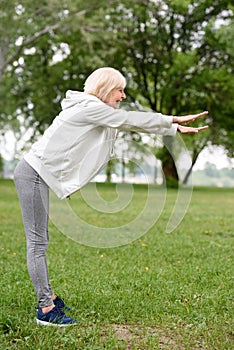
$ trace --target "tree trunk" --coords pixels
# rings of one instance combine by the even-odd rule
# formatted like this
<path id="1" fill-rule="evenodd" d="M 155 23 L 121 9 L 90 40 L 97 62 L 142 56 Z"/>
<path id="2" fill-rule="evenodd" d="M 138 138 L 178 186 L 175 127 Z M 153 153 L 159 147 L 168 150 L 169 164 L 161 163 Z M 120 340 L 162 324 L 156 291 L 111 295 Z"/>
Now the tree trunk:
<path id="1" fill-rule="evenodd" d="M 182 184 L 187 184 L 189 178 L 192 172 L 193 166 L 194 166 L 201 151 L 204 147 L 203 146 L 201 150 L 199 150 L 199 153 L 197 150 L 193 152 L 192 159 L 192 163 L 190 167 L 185 175 L 184 180 L 183 178 Z"/>
<path id="2" fill-rule="evenodd" d="M 182 184 L 187 184 L 189 178 L 192 172 L 192 171 L 194 164 L 193 162 L 185 175 L 184 180 L 183 178 Z"/>
<path id="3" fill-rule="evenodd" d="M 166 151 L 167 153 L 168 154 L 166 159 L 162 163 L 162 167 L 164 175 L 166 179 L 172 178 L 178 181 L 179 179 L 176 167 L 173 159 L 169 153 L 170 152 Z"/>
<path id="4" fill-rule="evenodd" d="M 122 163 L 121 161 L 122 165 L 121 163 L 122 169 L 121 168 L 122 171 L 122 183 L 125 183 L 125 165 L 124 152 L 122 154 Z"/>
<path id="5" fill-rule="evenodd" d="M 109 183 L 111 182 L 111 178 L 112 170 L 111 160 L 110 159 L 106 167 L 106 180 L 107 184 L 109 181 Z"/>
<path id="6" fill-rule="evenodd" d="M 164 136 L 164 144 L 167 145 L 163 147 L 160 159 L 162 163 L 162 169 L 168 186 L 177 187 L 178 185 L 179 177 L 172 154 L 173 144 L 173 137 L 169 136 Z"/>

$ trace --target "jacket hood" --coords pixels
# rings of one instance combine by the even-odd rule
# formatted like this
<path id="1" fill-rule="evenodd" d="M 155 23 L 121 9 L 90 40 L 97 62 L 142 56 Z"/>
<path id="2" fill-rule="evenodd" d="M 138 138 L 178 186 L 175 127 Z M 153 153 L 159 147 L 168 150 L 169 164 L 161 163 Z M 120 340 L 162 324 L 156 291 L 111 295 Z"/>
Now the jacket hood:
<path id="1" fill-rule="evenodd" d="M 79 104 L 83 106 L 91 105 L 96 104 L 103 104 L 103 102 L 95 96 L 82 92 L 78 91 L 68 90 L 66 93 L 65 97 L 62 101 L 61 104 L 62 110 L 67 109 L 74 106 L 74 105 Z"/>

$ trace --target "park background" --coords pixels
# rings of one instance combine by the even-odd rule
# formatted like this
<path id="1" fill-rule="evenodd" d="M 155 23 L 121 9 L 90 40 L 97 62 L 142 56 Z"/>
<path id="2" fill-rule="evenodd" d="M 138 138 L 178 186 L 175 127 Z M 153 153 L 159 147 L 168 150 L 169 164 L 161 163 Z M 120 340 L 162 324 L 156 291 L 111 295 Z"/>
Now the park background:
<path id="1" fill-rule="evenodd" d="M 3 281 L 2 285 L 1 338 L 3 349 L 64 349 L 151 349 L 232 349 L 233 339 L 233 214 L 234 99 L 234 41 L 233 2 L 225 0 L 123 0 L 119 1 L 69 0 L 18 1 L 0 0 L 0 173 L 5 179 L 0 180 L 0 206 Z M 120 132 L 116 144 L 118 158 L 111 161 L 97 180 L 105 181 L 98 186 L 102 197 L 111 202 L 116 195 L 114 182 L 135 182 L 135 197 L 127 215 L 123 213 L 116 217 L 91 213 L 77 193 L 73 198 L 74 210 L 83 210 L 85 220 L 102 225 L 102 219 L 108 227 L 130 219 L 144 198 L 147 189 L 138 166 L 143 167 L 151 186 L 159 187 L 163 184 L 168 189 L 166 204 L 159 221 L 145 236 L 127 246 L 109 250 L 80 246 L 63 237 L 52 223 L 50 227 L 52 247 L 48 252 L 51 274 L 58 275 L 60 280 L 53 281 L 56 287 L 75 307 L 75 313 L 80 322 L 79 329 L 60 333 L 55 330 L 43 331 L 34 327 L 33 311 L 34 293 L 27 275 L 25 259 L 25 244 L 19 206 L 12 179 L 13 168 L 59 112 L 61 101 L 67 89 L 82 90 L 85 78 L 95 69 L 102 66 L 111 66 L 120 70 L 127 79 L 126 100 L 121 107 L 127 109 L 156 111 L 171 115 L 184 115 L 209 110 L 209 115 L 193 125 L 209 124 L 209 129 L 197 135 L 183 136 L 183 148 L 176 138 Z M 169 236 L 165 235 L 165 226 L 176 199 L 178 186 L 188 186 L 195 185 L 189 209 L 180 226 Z M 183 164 L 185 153 L 189 154 L 191 162 Z M 58 252 L 60 263 L 54 259 L 53 248 Z M 79 283 L 73 283 L 74 275 Z"/>
<path id="2" fill-rule="evenodd" d="M 183 137 L 191 156 L 191 164 L 181 181 L 186 183 L 193 169 L 198 170 L 206 169 L 203 174 L 196 174 L 196 184 L 224 186 L 233 186 L 233 112 L 234 108 L 233 95 L 234 80 L 233 75 L 234 48 L 233 39 L 233 9 L 230 1 L 191 1 L 185 0 L 163 1 L 110 1 L 106 3 L 102 1 L 46 1 L 39 4 L 31 1 L 1 1 L 0 80 L 1 84 L 0 95 L 0 138 L 1 152 L 0 170 L 5 177 L 11 176 L 16 162 L 52 121 L 60 109 L 60 103 L 67 89 L 82 90 L 85 78 L 95 69 L 102 66 L 112 66 L 120 70 L 127 78 L 127 101 L 121 105 L 125 109 L 150 110 L 170 115 L 183 115 L 208 110 L 210 115 L 197 123 L 209 125 L 209 130 L 193 137 Z M 148 151 L 153 152 L 161 164 L 163 172 L 167 180 L 178 181 L 179 175 L 175 166 L 175 161 L 164 143 L 173 149 L 173 141 L 170 137 L 145 139 L 138 133 L 122 133 L 118 136 L 123 141 L 125 157 L 134 160 L 134 156 L 144 158 Z M 117 171 L 114 162 L 107 168 L 107 180 L 111 181 L 111 174 Z M 134 167 L 126 160 L 123 165 L 134 175 Z M 137 141 L 137 147 L 128 149 L 129 140 Z M 219 171 L 220 167 L 227 170 Z"/>

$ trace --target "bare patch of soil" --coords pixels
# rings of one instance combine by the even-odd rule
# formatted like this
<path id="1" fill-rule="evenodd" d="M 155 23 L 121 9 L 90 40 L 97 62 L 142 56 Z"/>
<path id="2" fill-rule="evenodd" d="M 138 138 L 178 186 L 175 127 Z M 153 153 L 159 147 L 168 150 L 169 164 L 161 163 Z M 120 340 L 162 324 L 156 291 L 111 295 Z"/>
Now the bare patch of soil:
<path id="1" fill-rule="evenodd" d="M 160 329 L 159 327 L 148 327 L 136 325 L 128 325 L 114 324 L 112 325 L 114 333 L 119 340 L 124 342 L 127 350 L 138 349 L 147 350 L 147 343 L 150 349 L 153 349 L 152 346 L 155 341 L 155 349 L 166 350 L 185 350 L 182 337 L 178 334 L 172 334 L 171 330 L 166 333 L 164 329 Z M 191 350 L 204 350 L 203 346 L 200 346 L 191 347 Z"/>

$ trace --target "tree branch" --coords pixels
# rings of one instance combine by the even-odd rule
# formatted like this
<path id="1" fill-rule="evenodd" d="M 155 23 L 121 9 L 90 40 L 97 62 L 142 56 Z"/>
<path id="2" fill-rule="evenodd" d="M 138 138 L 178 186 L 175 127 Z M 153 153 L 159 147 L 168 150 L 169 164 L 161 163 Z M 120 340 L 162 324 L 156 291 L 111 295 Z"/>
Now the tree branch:
<path id="1" fill-rule="evenodd" d="M 19 55 L 23 48 L 31 44 L 44 35 L 45 35 L 54 30 L 58 29 L 65 20 L 56 23 L 52 25 L 48 25 L 43 29 L 30 37 L 23 40 L 22 44 L 18 46 L 18 47 L 6 61 L 1 64 L 0 68 L 0 81 L 8 64 L 9 64 L 15 60 Z M 68 20 L 72 17 L 85 15 L 86 14 L 103 6 L 103 2 L 102 4 L 95 5 L 88 9 L 82 10 L 78 12 L 72 14 L 67 17 L 66 20 Z M 118 2 L 117 0 L 112 0 L 114 1 L 109 1 L 108 5 L 115 3 L 119 3 Z"/>

